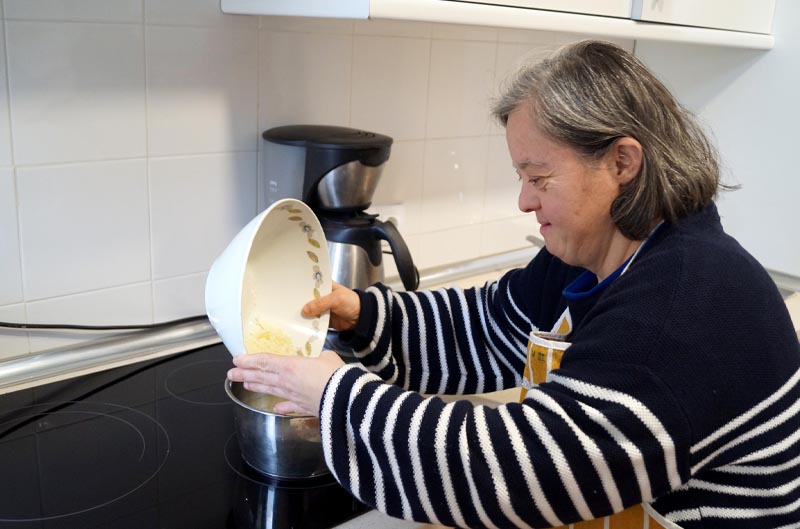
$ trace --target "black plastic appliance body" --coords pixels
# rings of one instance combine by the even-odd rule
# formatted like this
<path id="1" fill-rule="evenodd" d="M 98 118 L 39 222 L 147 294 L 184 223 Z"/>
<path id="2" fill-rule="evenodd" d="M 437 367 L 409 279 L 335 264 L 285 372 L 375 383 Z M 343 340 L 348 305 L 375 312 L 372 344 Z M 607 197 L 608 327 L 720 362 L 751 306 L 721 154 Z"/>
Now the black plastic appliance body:
<path id="1" fill-rule="evenodd" d="M 328 242 L 333 280 L 348 287 L 362 289 L 384 279 L 381 240 L 388 241 L 400 278 L 406 290 L 415 290 L 419 282 L 418 272 L 405 242 L 394 224 L 379 220 L 376 215 L 365 213 L 370 205 L 384 166 L 389 157 L 393 140 L 389 136 L 347 127 L 316 125 L 291 125 L 269 129 L 262 134 L 265 140 L 278 144 L 305 148 L 305 163 L 302 200 L 312 208 L 319 219 Z"/>

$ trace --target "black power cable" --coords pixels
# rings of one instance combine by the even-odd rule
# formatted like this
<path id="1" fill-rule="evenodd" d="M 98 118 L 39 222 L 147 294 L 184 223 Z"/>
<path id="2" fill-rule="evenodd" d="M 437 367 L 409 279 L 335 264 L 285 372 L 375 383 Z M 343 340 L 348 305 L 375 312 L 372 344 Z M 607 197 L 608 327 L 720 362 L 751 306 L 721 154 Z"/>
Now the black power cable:
<path id="1" fill-rule="evenodd" d="M 6 322 L 0 321 L 0 328 L 8 328 L 26 330 L 76 330 L 99 331 L 113 331 L 136 330 L 153 329 L 167 327 L 190 322 L 203 320 L 207 318 L 205 315 L 197 315 L 178 319 L 150 324 L 128 325 L 89 325 L 67 324 L 44 324 L 28 323 Z"/>

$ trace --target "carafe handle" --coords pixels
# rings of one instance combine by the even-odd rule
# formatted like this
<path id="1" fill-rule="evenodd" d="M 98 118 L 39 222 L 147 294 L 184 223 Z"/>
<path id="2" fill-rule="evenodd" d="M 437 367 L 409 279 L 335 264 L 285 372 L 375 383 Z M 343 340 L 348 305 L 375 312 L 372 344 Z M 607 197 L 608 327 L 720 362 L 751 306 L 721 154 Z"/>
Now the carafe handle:
<path id="1" fill-rule="evenodd" d="M 389 244 L 392 251 L 400 278 L 406 291 L 416 290 L 419 284 L 419 274 L 417 269 L 413 262 L 410 252 L 404 240 L 393 223 L 388 221 L 384 222 L 378 221 L 372 228 L 376 230 L 379 239 L 386 240 Z"/>

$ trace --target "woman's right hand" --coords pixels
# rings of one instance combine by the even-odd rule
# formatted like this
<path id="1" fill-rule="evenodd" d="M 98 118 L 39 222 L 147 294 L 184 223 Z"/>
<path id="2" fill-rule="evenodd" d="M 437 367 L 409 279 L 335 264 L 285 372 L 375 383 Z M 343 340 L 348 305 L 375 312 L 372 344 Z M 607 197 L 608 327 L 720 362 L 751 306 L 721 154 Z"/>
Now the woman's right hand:
<path id="1" fill-rule="evenodd" d="M 330 310 L 330 316 L 329 325 L 335 329 L 341 331 L 353 329 L 358 321 L 360 312 L 360 297 L 352 290 L 335 282 L 332 284 L 332 292 L 329 294 L 308 302 L 301 310 L 302 315 L 306 317 L 317 317 L 326 311 Z"/>

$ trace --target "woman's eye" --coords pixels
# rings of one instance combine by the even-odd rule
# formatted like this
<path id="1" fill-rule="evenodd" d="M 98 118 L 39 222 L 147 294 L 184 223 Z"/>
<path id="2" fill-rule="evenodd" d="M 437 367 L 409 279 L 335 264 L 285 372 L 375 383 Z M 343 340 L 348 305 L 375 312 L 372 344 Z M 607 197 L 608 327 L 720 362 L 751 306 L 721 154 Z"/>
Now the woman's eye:
<path id="1" fill-rule="evenodd" d="M 518 172 L 516 174 L 518 181 L 522 181 L 524 177 L 524 179 L 538 189 L 542 189 L 544 186 L 547 177 L 539 176 L 533 176 L 522 174 Z"/>
<path id="2" fill-rule="evenodd" d="M 545 186 L 548 177 L 540 176 L 529 176 L 528 181 L 531 185 L 537 189 L 543 189 Z"/>

